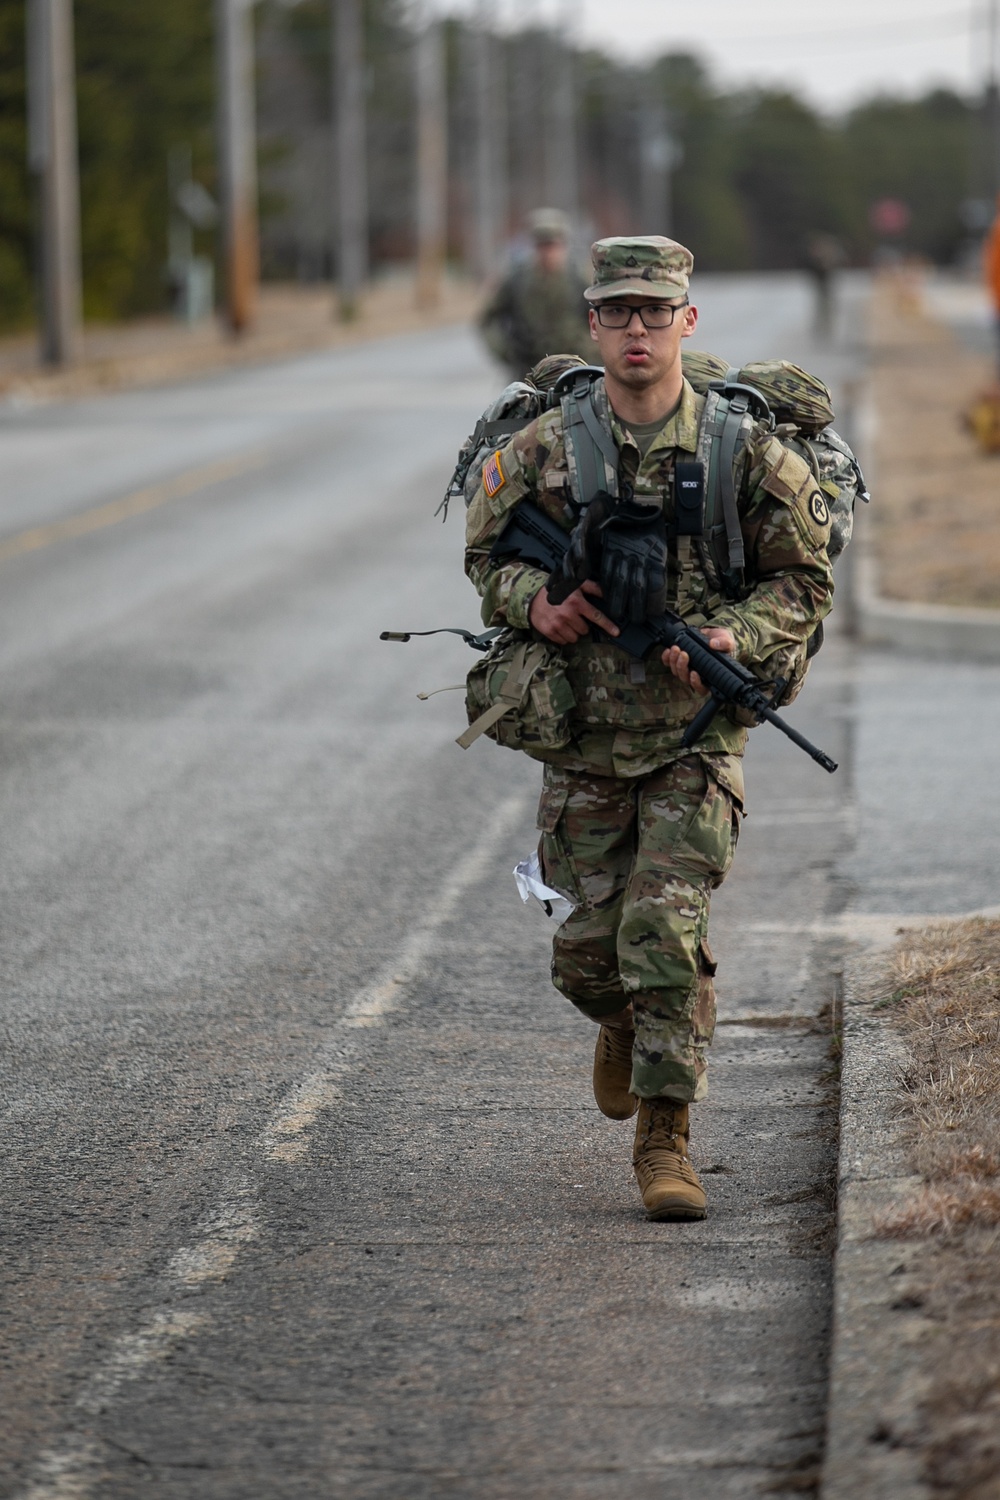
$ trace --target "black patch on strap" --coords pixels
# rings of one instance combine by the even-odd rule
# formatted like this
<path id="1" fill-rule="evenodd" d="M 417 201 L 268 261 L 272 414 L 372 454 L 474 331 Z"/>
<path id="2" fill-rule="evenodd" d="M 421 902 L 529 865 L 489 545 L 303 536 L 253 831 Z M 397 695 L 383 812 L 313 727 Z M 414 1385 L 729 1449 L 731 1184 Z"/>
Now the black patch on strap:
<path id="1" fill-rule="evenodd" d="M 678 536 L 702 537 L 704 528 L 705 480 L 704 465 L 699 461 L 685 460 L 675 463 L 675 498 L 676 528 Z"/>

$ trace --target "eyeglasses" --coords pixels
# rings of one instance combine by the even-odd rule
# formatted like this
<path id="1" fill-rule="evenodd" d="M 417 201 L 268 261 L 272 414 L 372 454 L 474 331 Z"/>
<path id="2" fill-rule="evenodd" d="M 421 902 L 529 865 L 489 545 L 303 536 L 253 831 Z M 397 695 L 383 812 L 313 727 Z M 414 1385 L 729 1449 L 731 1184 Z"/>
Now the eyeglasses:
<path id="1" fill-rule="evenodd" d="M 595 309 L 598 322 L 604 327 L 624 329 L 628 327 L 634 314 L 638 314 L 643 325 L 648 329 L 660 329 L 672 326 L 677 312 L 688 306 L 689 302 L 686 298 L 683 302 L 674 304 L 649 302 L 637 305 L 613 301 L 604 302 L 596 304 Z"/>

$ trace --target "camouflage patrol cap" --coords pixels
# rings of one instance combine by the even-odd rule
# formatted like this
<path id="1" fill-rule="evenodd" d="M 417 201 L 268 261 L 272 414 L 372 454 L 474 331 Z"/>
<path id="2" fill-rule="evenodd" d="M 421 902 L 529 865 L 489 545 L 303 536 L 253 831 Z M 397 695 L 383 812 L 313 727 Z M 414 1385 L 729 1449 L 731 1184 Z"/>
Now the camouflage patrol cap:
<path id="1" fill-rule="evenodd" d="M 556 208 L 543 207 L 532 211 L 528 216 L 527 223 L 529 232 L 536 243 L 540 243 L 569 240 L 571 231 L 570 220 L 564 212 Z"/>
<path id="2" fill-rule="evenodd" d="M 659 236 L 607 238 L 596 242 L 591 251 L 594 270 L 594 282 L 584 293 L 587 300 L 593 302 L 628 296 L 662 300 L 686 296 L 689 288 L 689 277 L 693 267 L 693 257 L 690 251 L 674 240 Z"/>

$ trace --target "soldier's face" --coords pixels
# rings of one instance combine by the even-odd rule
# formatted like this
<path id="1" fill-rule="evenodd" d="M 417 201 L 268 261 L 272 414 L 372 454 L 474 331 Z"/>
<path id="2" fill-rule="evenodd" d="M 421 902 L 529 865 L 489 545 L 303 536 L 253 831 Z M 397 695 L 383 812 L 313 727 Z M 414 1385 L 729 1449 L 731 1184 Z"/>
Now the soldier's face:
<path id="1" fill-rule="evenodd" d="M 621 328 L 608 328 L 599 323 L 595 310 L 591 308 L 589 315 L 591 335 L 598 345 L 602 363 L 609 374 L 625 385 L 637 388 L 652 386 L 672 373 L 679 363 L 681 342 L 693 333 L 697 323 L 697 307 L 685 306 L 676 310 L 671 326 L 663 328 L 646 328 L 637 312 L 639 306 L 649 307 L 649 300 L 637 299 L 621 299 L 633 311 L 628 324 Z"/>
<path id="2" fill-rule="evenodd" d="M 542 271 L 550 273 L 560 272 L 566 268 L 568 254 L 566 242 L 559 240 L 549 240 L 536 243 L 535 251 L 537 263 Z"/>

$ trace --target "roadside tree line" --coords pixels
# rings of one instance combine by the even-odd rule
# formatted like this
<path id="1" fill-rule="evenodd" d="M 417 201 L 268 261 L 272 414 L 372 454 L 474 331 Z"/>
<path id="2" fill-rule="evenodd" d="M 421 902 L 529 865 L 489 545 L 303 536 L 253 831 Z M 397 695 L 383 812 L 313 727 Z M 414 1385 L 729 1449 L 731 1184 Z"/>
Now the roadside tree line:
<path id="1" fill-rule="evenodd" d="M 671 232 L 695 249 L 701 269 L 750 269 L 801 266 L 816 233 L 836 236 L 851 262 L 866 263 L 880 243 L 870 210 L 879 199 L 898 199 L 909 209 L 909 225 L 895 237 L 898 248 L 946 263 L 962 253 L 974 224 L 967 203 L 990 195 L 981 103 L 941 89 L 918 99 L 875 98 L 837 119 L 826 119 L 793 93 L 767 89 L 723 90 L 696 57 L 670 53 L 645 70 L 631 67 L 596 50 L 576 50 L 558 33 L 535 25 L 498 36 L 454 19 L 444 23 L 447 257 L 481 274 L 499 256 L 529 209 L 547 201 L 571 210 L 585 235 L 643 231 Z M 183 148 L 195 179 L 213 194 L 216 190 L 212 0 L 171 0 L 170 5 L 135 5 L 133 0 L 75 0 L 84 305 L 90 318 L 119 318 L 162 308 L 166 303 L 170 160 Z M 338 273 L 331 0 L 261 0 L 256 9 L 256 81 L 262 265 L 265 276 L 312 281 Z M 364 0 L 365 115 L 369 261 L 374 270 L 414 259 L 416 126 L 413 9 L 405 0 Z M 27 162 L 24 0 L 0 0 L 0 322 L 8 329 L 30 323 L 35 302 L 35 210 Z M 216 255 L 214 230 L 196 231 L 197 249 Z"/>

